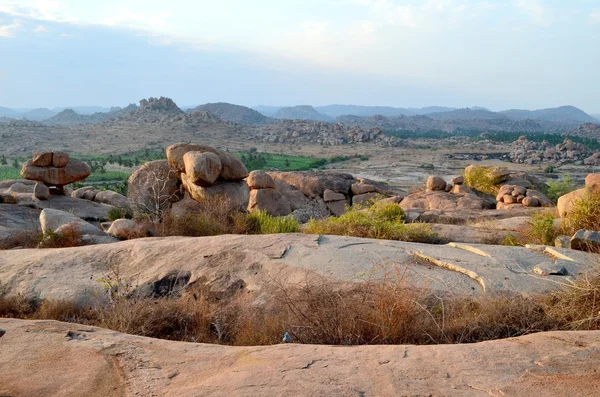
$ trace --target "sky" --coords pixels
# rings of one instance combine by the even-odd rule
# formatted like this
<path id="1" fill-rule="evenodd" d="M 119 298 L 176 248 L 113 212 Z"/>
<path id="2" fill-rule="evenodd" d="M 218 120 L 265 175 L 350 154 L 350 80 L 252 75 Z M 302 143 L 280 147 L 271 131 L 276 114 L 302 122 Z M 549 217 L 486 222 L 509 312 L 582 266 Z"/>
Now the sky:
<path id="1" fill-rule="evenodd" d="M 123 106 L 151 96 L 169 96 L 182 106 L 222 101 L 245 105 L 347 104 L 416 107 L 435 105 L 459 107 L 482 106 L 495 110 L 514 108 L 537 109 L 571 104 L 591 113 L 600 113 L 600 0 L 216 0 L 0 0 L 0 106 L 19 108 L 96 105 L 101 106 Z"/>

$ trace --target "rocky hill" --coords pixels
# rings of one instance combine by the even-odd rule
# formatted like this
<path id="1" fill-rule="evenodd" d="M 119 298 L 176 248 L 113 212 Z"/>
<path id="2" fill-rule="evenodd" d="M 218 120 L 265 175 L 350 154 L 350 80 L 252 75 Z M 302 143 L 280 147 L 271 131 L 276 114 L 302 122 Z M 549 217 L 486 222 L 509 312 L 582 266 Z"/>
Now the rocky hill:
<path id="1" fill-rule="evenodd" d="M 560 106 L 562 107 L 535 110 L 533 111 L 517 109 L 513 109 L 500 112 L 502 114 L 514 120 L 522 120 L 529 119 L 557 123 L 592 123 L 596 121 L 594 118 L 581 110 L 573 106 Z"/>
<path id="2" fill-rule="evenodd" d="M 188 112 L 201 111 L 206 111 L 216 116 L 220 119 L 224 121 L 236 124 L 255 125 L 263 125 L 274 121 L 255 110 L 244 106 L 243 106 L 220 102 L 222 103 L 208 103 L 197 107 L 188 111 Z"/>
<path id="3" fill-rule="evenodd" d="M 282 108 L 274 114 L 274 118 L 280 119 L 293 120 L 310 120 L 317 121 L 330 122 L 334 120 L 330 117 L 320 113 L 314 108 L 308 105 L 299 105 L 301 106 L 286 107 Z"/>
<path id="4" fill-rule="evenodd" d="M 575 136 L 587 138 L 600 140 L 600 122 L 596 123 L 586 123 L 579 126 L 579 127 L 569 131 L 567 135 L 571 136 Z"/>
<path id="5" fill-rule="evenodd" d="M 384 106 L 367 106 L 345 105 L 330 105 L 315 107 L 317 111 L 334 119 L 341 116 L 346 116 L 350 115 L 362 117 L 367 117 L 379 115 L 390 117 L 405 115 L 414 115 L 414 112 L 407 109 Z"/>
<path id="6" fill-rule="evenodd" d="M 431 113 L 427 116 L 436 120 L 499 120 L 507 118 L 506 116 L 487 110 L 478 108 L 465 108 L 447 112 L 443 112 Z"/>
<path id="7" fill-rule="evenodd" d="M 33 109 L 21 115 L 22 118 L 29 120 L 38 121 L 42 121 L 50 118 L 56 115 L 57 113 L 50 110 L 46 108 L 36 108 L 38 109 Z"/>

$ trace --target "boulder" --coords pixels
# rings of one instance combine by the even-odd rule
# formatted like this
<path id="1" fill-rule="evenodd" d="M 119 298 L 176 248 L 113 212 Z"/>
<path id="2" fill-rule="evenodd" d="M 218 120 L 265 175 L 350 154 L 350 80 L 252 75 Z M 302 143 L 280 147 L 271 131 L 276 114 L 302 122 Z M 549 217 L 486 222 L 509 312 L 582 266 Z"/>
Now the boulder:
<path id="1" fill-rule="evenodd" d="M 349 194 L 352 186 L 356 181 L 352 175 L 338 172 L 302 172 L 294 171 L 292 172 L 269 172 L 269 175 L 276 181 L 282 181 L 289 185 L 294 187 L 300 191 L 309 198 L 323 197 L 324 191 L 328 189 L 338 193 Z"/>
<path id="2" fill-rule="evenodd" d="M 598 252 L 600 249 L 600 232 L 582 229 L 582 230 L 577 231 L 570 241 L 572 249 L 587 251 Z"/>
<path id="3" fill-rule="evenodd" d="M 36 152 L 33 156 L 31 162 L 32 160 L 32 165 L 39 167 L 47 167 L 52 166 L 52 161 L 53 153 L 51 152 Z"/>
<path id="4" fill-rule="evenodd" d="M 453 189 L 452 189 L 451 193 L 456 194 L 474 194 L 473 190 L 466 186 L 461 184 L 457 184 L 459 185 L 454 185 Z"/>
<path id="5" fill-rule="evenodd" d="M 346 211 L 348 205 L 348 201 L 344 200 L 340 200 L 342 201 L 334 201 L 328 202 L 326 203 L 327 207 L 331 212 L 333 216 L 339 216 L 343 215 Z"/>
<path id="6" fill-rule="evenodd" d="M 247 184 L 244 180 L 232 181 L 218 181 L 212 185 L 207 187 L 204 187 L 194 184 L 186 174 L 181 174 L 181 181 L 185 189 L 193 199 L 200 201 L 213 198 L 219 197 L 219 196 L 228 198 L 234 205 L 244 209 L 248 208 L 249 198 L 249 189 Z"/>
<path id="7" fill-rule="evenodd" d="M 485 200 L 473 194 L 454 194 L 441 191 L 426 191 L 413 193 L 405 197 L 400 204 L 403 210 L 420 209 L 427 211 L 431 210 L 442 211 L 467 210 L 481 210 L 489 207 Z"/>
<path id="8" fill-rule="evenodd" d="M 342 201 L 346 201 L 347 199 L 345 195 L 341 193 L 337 193 L 329 189 L 326 189 L 323 194 L 323 199 L 326 203 L 329 202 Z"/>
<path id="9" fill-rule="evenodd" d="M 254 189 L 250 191 L 249 196 L 248 211 L 252 212 L 260 210 L 264 210 L 269 214 L 273 216 L 286 216 L 292 213 L 291 206 L 289 202 L 278 190 L 269 188 L 263 189 Z"/>
<path id="10" fill-rule="evenodd" d="M 94 201 L 110 205 L 116 207 L 126 208 L 129 207 L 129 203 L 127 199 L 124 195 L 118 193 L 110 190 L 106 190 L 104 191 L 98 191 L 94 198 Z"/>
<path id="11" fill-rule="evenodd" d="M 166 155 L 170 166 L 182 172 L 185 172 L 185 164 L 183 158 L 186 153 L 192 151 L 215 153 L 220 159 L 222 167 L 220 175 L 220 178 L 227 180 L 237 180 L 245 178 L 248 176 L 248 171 L 241 161 L 230 154 L 211 147 L 197 144 L 181 143 L 177 143 L 166 148 Z"/>
<path id="12" fill-rule="evenodd" d="M 571 236 L 565 235 L 560 235 L 555 238 L 555 247 L 560 248 L 566 248 L 570 249 L 571 247 Z"/>
<path id="13" fill-rule="evenodd" d="M 525 196 L 528 197 L 536 198 L 538 200 L 539 206 L 546 207 L 554 207 L 554 205 L 551 200 L 547 198 L 547 196 L 540 192 L 536 190 L 532 189 L 527 189 Z"/>
<path id="14" fill-rule="evenodd" d="M 67 165 L 70 161 L 70 157 L 67 153 L 63 152 L 53 152 L 52 155 L 52 166 L 58 168 L 62 168 L 67 166 Z"/>
<path id="15" fill-rule="evenodd" d="M 95 201 L 94 200 L 98 192 L 96 190 L 92 189 L 88 190 L 86 190 L 83 194 L 83 199 L 91 201 Z"/>
<path id="16" fill-rule="evenodd" d="M 522 201 L 522 205 L 526 207 L 538 207 L 540 204 L 539 200 L 535 197 L 525 197 Z"/>
<path id="17" fill-rule="evenodd" d="M 358 182 L 353 184 L 352 183 L 351 190 L 353 194 L 353 195 L 357 195 L 374 192 L 377 192 L 377 187 L 374 185 L 366 183 Z"/>
<path id="18" fill-rule="evenodd" d="M 50 192 L 49 187 L 42 183 L 37 182 L 34 188 L 33 196 L 37 199 L 40 200 L 47 200 L 50 196 Z"/>
<path id="19" fill-rule="evenodd" d="M 591 191 L 600 191 L 600 174 L 595 173 L 597 174 L 588 174 L 585 179 L 585 186 Z"/>
<path id="20" fill-rule="evenodd" d="M 83 235 L 92 235 L 105 236 L 106 234 L 99 228 L 68 212 L 64 211 L 46 208 L 41 213 L 39 218 L 42 232 L 46 233 L 51 230 L 59 233 L 59 228 L 65 225 L 71 225 L 75 227 L 77 231 Z"/>
<path id="21" fill-rule="evenodd" d="M 367 193 L 359 195 L 356 195 L 352 197 L 352 205 L 358 205 L 360 206 L 369 204 L 372 200 L 377 198 L 380 194 L 373 192 L 369 193 Z"/>
<path id="22" fill-rule="evenodd" d="M 93 190 L 93 187 L 91 186 L 84 186 L 86 187 L 82 187 L 75 190 L 71 193 L 71 197 L 81 199 L 83 198 L 85 192 L 89 190 Z"/>
<path id="23" fill-rule="evenodd" d="M 9 188 L 7 192 L 14 195 L 14 194 L 25 193 L 33 193 L 34 188 L 35 187 L 30 185 L 26 185 L 20 182 L 19 182 L 12 184 Z"/>
<path id="24" fill-rule="evenodd" d="M 111 225 L 107 232 L 110 235 L 116 238 L 121 239 L 126 239 L 131 238 L 140 234 L 141 225 L 134 221 L 129 219 L 116 219 Z"/>
<path id="25" fill-rule="evenodd" d="M 505 194 L 507 195 L 502 196 L 502 199 L 498 201 L 502 201 L 504 203 L 508 204 L 512 204 L 517 203 L 517 198 L 509 194 Z"/>
<path id="26" fill-rule="evenodd" d="M 194 214 L 202 212 L 204 209 L 203 205 L 197 201 L 191 198 L 190 194 L 186 191 L 183 199 L 173 204 L 170 210 L 170 214 L 175 217 L 182 217 L 184 218 Z"/>
<path id="27" fill-rule="evenodd" d="M 264 189 L 268 188 L 275 189 L 276 185 L 273 179 L 270 175 L 263 171 L 259 171 L 255 170 L 256 171 L 251 171 L 246 179 L 246 181 L 250 189 Z"/>
<path id="28" fill-rule="evenodd" d="M 456 176 L 451 179 L 451 181 L 455 186 L 458 185 L 463 185 L 464 183 L 464 177 L 462 176 Z"/>
<path id="29" fill-rule="evenodd" d="M 127 198 L 134 211 L 135 216 L 142 214 L 153 214 L 160 213 L 170 208 L 173 203 L 179 201 L 183 195 L 180 192 L 180 183 L 177 170 L 170 167 L 166 160 L 156 160 L 144 164 L 129 177 Z"/>
<path id="30" fill-rule="evenodd" d="M 192 151 L 186 153 L 183 158 L 186 175 L 196 184 L 202 186 L 209 186 L 217 180 L 221 174 L 222 166 L 219 156 L 214 153 L 208 152 Z"/>
<path id="31" fill-rule="evenodd" d="M 83 180 L 91 174 L 91 170 L 88 165 L 81 161 L 76 159 L 71 159 L 65 167 L 60 168 L 49 166 L 51 167 L 40 167 L 33 165 L 33 161 L 31 160 L 24 164 L 21 170 L 21 176 L 26 179 L 45 183 L 46 185 L 55 186 L 63 186 L 75 182 Z"/>
<path id="32" fill-rule="evenodd" d="M 448 183 L 447 183 L 445 188 L 444 190 L 449 193 L 452 192 L 454 186 L 452 184 Z"/>
<path id="33" fill-rule="evenodd" d="M 574 202 L 580 199 L 584 198 L 587 193 L 587 188 L 582 188 L 566 194 L 560 197 L 557 202 L 557 207 L 558 213 L 561 218 L 565 218 L 568 214 L 572 207 Z"/>
<path id="34" fill-rule="evenodd" d="M 446 185 L 447 185 L 444 179 L 438 176 L 429 176 L 428 181 L 427 179 L 426 189 L 429 191 L 443 191 L 446 189 Z"/>

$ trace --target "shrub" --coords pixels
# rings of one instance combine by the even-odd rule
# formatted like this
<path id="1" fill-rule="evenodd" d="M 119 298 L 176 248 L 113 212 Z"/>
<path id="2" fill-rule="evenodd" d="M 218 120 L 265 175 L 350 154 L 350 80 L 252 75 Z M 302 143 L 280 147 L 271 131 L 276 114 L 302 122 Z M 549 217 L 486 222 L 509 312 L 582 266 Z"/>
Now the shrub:
<path id="1" fill-rule="evenodd" d="M 547 196 L 556 203 L 559 197 L 575 190 L 577 186 L 577 184 L 575 180 L 571 178 L 570 174 L 565 174 L 560 181 L 556 181 L 550 180 L 548 183 Z"/>
<path id="2" fill-rule="evenodd" d="M 259 211 L 253 212 L 245 216 L 245 218 L 238 222 L 238 227 L 241 228 L 240 232 L 250 234 L 264 234 L 287 233 L 295 233 L 300 231 L 299 223 L 293 217 L 277 217 L 269 215 L 264 209 Z"/>
<path id="3" fill-rule="evenodd" d="M 108 212 L 107 216 L 109 221 L 113 221 L 117 219 L 132 219 L 133 217 L 133 212 L 131 208 L 127 207 L 116 207 L 112 206 L 108 211 Z"/>
<path id="4" fill-rule="evenodd" d="M 328 234 L 370 238 L 420 242 L 429 242 L 436 241 L 436 236 L 427 224 L 421 223 L 404 224 L 404 213 L 399 205 L 392 203 L 382 204 L 378 203 L 369 208 L 359 208 L 355 207 L 349 208 L 347 212 L 338 217 L 332 217 L 320 220 L 311 219 L 304 227 L 303 232 L 311 234 Z"/>
<path id="5" fill-rule="evenodd" d="M 581 229 L 600 231 L 600 192 L 588 190 L 583 197 L 573 202 L 572 207 L 563 221 L 562 227 L 565 234 L 572 234 Z"/>
<path id="6" fill-rule="evenodd" d="M 493 171 L 496 167 L 472 166 L 468 167 L 469 171 L 464 173 L 464 184 L 469 187 L 480 192 L 495 196 L 498 190 L 498 184 L 502 182 L 502 176 L 495 175 Z"/>
<path id="7" fill-rule="evenodd" d="M 531 220 L 527 222 L 528 224 L 527 230 L 524 233 L 529 243 L 533 243 L 545 245 L 554 245 L 554 241 L 557 235 L 554 225 L 555 214 L 552 212 L 538 212 L 533 215 Z"/>
<path id="8" fill-rule="evenodd" d="M 32 229 L 16 233 L 7 238 L 4 238 L 0 243 L 0 250 L 5 250 L 17 248 L 36 248 L 40 242 L 43 236 L 40 231 L 36 229 Z"/>
<path id="9" fill-rule="evenodd" d="M 83 242 L 81 239 L 81 233 L 77 229 L 75 225 L 68 224 L 60 228 L 62 232 L 56 232 L 49 230 L 44 234 L 39 243 L 39 248 L 62 248 L 82 246 Z"/>

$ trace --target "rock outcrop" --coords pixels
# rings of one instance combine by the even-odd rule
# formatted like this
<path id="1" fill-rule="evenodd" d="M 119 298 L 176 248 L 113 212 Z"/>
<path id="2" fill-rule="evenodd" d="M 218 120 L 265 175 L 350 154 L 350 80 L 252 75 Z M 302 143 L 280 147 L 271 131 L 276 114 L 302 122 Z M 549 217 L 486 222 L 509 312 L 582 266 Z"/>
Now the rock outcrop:
<path id="1" fill-rule="evenodd" d="M 39 152 L 34 155 L 33 158 L 24 164 L 21 170 L 21 176 L 25 179 L 43 183 L 48 186 L 56 187 L 61 193 L 64 185 L 83 180 L 91 174 L 91 169 L 82 161 L 75 159 L 71 159 L 67 153 L 59 152 Z"/>
<path id="2" fill-rule="evenodd" d="M 523 136 L 513 143 L 513 147 L 510 156 L 511 161 L 515 163 L 534 164 L 549 164 L 558 166 L 571 163 L 578 165 L 588 165 L 595 166 L 600 165 L 600 153 L 591 151 L 583 144 L 575 142 L 567 137 L 562 144 L 552 145 L 546 141 L 540 142 L 529 141 L 525 136 Z"/>
<path id="3" fill-rule="evenodd" d="M 250 194 L 249 198 L 248 211 L 251 212 L 262 210 L 273 216 L 286 216 L 292 213 L 292 209 L 289 200 L 277 189 L 274 181 L 270 175 L 262 171 L 251 171 L 246 181 L 250 188 Z"/>

